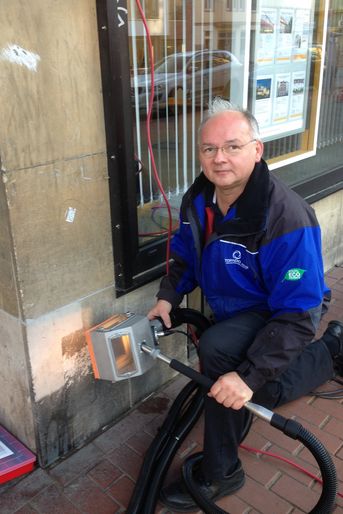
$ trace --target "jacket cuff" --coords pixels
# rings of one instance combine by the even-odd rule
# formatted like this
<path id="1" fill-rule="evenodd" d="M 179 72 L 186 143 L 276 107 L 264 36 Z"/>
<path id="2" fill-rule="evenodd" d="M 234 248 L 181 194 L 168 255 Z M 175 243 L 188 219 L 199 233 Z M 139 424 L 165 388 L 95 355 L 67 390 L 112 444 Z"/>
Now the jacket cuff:
<path id="1" fill-rule="evenodd" d="M 156 296 L 159 299 L 165 300 L 169 302 L 172 306 L 173 309 L 179 306 L 183 299 L 184 294 L 180 294 L 175 291 L 168 289 L 160 289 Z"/>
<path id="2" fill-rule="evenodd" d="M 258 370 L 254 367 L 252 363 L 248 361 L 244 361 L 236 370 L 236 371 L 242 379 L 250 388 L 254 393 L 259 389 L 267 382 L 267 378 Z"/>

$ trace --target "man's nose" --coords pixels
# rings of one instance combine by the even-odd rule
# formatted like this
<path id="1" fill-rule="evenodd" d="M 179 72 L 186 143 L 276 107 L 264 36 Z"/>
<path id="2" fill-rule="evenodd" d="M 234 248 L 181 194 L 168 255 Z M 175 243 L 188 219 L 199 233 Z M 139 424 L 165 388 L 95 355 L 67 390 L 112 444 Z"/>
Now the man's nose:
<path id="1" fill-rule="evenodd" d="M 214 157 L 214 162 L 223 162 L 227 160 L 227 156 L 224 152 L 222 148 L 217 148 L 217 151 Z"/>

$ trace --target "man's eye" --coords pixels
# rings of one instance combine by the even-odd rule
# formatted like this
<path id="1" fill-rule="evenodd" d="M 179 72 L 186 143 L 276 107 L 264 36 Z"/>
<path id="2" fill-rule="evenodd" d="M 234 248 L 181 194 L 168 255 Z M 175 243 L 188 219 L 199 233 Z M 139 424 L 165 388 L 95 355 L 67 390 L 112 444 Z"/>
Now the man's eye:
<path id="1" fill-rule="evenodd" d="M 214 149 L 213 147 L 205 147 L 203 150 L 203 152 L 209 154 L 213 153 Z"/>
<path id="2" fill-rule="evenodd" d="M 239 148 L 239 146 L 237 145 L 228 145 L 227 147 L 226 145 L 226 150 L 229 152 L 237 151 Z"/>

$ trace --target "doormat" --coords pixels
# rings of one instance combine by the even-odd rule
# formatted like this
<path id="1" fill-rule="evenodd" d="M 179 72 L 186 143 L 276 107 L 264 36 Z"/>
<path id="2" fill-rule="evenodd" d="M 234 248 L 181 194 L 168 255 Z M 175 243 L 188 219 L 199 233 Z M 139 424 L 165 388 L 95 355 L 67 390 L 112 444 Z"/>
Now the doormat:
<path id="1" fill-rule="evenodd" d="M 33 470 L 36 459 L 36 456 L 29 450 L 11 434 L 0 425 L 0 484 L 1 484 L 13 479 Z"/>

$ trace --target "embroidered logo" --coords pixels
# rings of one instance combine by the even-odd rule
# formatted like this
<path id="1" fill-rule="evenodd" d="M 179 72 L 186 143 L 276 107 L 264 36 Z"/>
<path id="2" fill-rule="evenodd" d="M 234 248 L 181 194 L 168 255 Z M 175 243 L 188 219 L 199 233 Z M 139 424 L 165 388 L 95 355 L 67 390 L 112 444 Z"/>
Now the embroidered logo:
<path id="1" fill-rule="evenodd" d="M 244 269 L 248 269 L 248 266 L 241 262 L 241 253 L 239 250 L 235 250 L 232 255 L 232 259 L 225 258 L 225 264 L 233 264 L 238 265 Z"/>
<path id="2" fill-rule="evenodd" d="M 286 280 L 287 281 L 296 281 L 301 279 L 306 270 L 298 268 L 294 268 L 287 271 L 282 281 L 282 282 Z"/>

